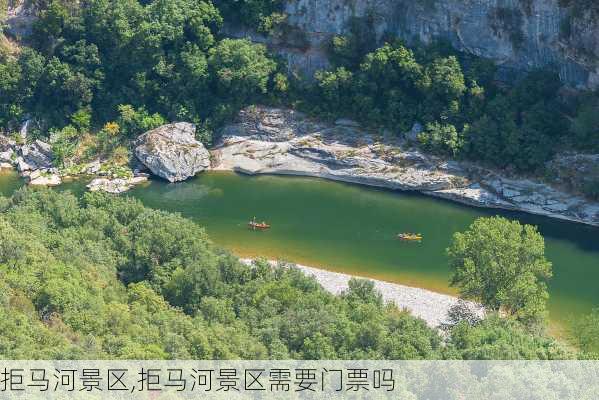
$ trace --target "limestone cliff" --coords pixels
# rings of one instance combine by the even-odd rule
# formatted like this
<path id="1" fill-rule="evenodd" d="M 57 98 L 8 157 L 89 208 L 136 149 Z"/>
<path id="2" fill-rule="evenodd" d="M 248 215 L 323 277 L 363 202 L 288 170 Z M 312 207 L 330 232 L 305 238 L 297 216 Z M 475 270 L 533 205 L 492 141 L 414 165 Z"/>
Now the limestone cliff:
<path id="1" fill-rule="evenodd" d="M 558 67 L 563 82 L 579 88 L 599 88 L 599 2 L 580 0 L 286 0 L 284 8 L 287 15 L 288 30 L 294 35 L 286 35 L 281 39 L 268 39 L 269 43 L 288 59 L 291 68 L 308 74 L 327 65 L 326 47 L 332 36 L 347 33 L 352 22 L 361 21 L 370 25 L 379 40 L 388 35 L 399 37 L 409 42 L 416 41 L 429 42 L 437 38 L 449 40 L 456 48 L 494 60 L 500 67 L 500 72 L 505 76 L 539 67 L 552 66 Z M 570 3 L 568 7 L 562 5 Z"/>
<path id="2" fill-rule="evenodd" d="M 509 78 L 512 74 L 547 66 L 557 67 L 564 82 L 578 88 L 599 88 L 599 0 L 284 0 L 284 11 L 288 16 L 283 34 L 267 38 L 245 31 L 241 28 L 228 26 L 225 33 L 234 36 L 252 36 L 253 40 L 266 42 L 288 59 L 290 68 L 308 75 L 328 65 L 326 48 L 334 35 L 347 33 L 352 23 L 359 22 L 368 24 L 379 41 L 388 36 L 399 37 L 409 42 L 418 41 L 429 42 L 437 38 L 449 40 L 456 48 L 494 60 L 500 67 L 502 75 Z M 29 0 L 0 0 L 0 20 L 5 20 L 7 34 L 17 39 L 28 35 L 35 12 Z"/>

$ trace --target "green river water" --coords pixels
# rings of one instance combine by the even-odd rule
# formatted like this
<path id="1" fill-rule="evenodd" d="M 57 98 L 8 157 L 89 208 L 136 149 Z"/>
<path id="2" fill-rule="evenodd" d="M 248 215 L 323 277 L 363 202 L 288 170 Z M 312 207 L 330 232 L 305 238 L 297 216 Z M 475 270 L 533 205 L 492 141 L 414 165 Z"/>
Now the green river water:
<path id="1" fill-rule="evenodd" d="M 546 241 L 546 253 L 553 266 L 554 276 L 550 283 L 550 316 L 555 326 L 563 326 L 599 305 L 599 228 L 525 214 L 473 208 L 416 194 L 378 189 L 309 178 L 269 176 L 250 177 L 229 173 L 210 172 L 184 183 L 174 184 L 158 181 L 137 187 L 126 195 L 137 198 L 150 207 L 179 212 L 204 226 L 214 242 L 242 256 L 260 256 L 283 259 L 298 263 L 450 293 L 455 293 L 448 285 L 449 272 L 445 251 L 454 232 L 463 230 L 477 217 L 499 214 L 538 226 Z M 0 194 L 8 195 L 22 184 L 16 175 L 3 173 L 0 177 Z M 248 230 L 246 223 L 253 215 L 272 224 L 272 229 L 263 232 Z M 397 232 L 418 232 L 424 235 L 423 243 L 406 243 L 396 239 Z M 83 188 L 82 181 L 63 185 L 78 193 Z"/>

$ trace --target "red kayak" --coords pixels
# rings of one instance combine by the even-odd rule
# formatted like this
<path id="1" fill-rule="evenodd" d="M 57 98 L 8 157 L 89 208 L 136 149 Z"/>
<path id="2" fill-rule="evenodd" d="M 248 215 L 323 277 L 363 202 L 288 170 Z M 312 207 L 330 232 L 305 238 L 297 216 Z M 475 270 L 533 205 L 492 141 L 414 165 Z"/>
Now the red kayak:
<path id="1" fill-rule="evenodd" d="M 249 223 L 248 221 L 248 226 L 254 230 L 259 229 L 261 230 L 268 229 L 271 227 L 270 225 L 265 223 L 265 222 L 260 223 L 252 221 L 250 221 Z"/>

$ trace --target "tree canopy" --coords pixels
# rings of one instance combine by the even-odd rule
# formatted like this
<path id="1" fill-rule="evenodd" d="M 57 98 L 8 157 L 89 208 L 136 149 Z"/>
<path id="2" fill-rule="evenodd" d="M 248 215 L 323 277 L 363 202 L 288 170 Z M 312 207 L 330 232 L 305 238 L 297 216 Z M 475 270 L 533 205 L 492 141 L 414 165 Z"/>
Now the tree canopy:
<path id="1" fill-rule="evenodd" d="M 514 321 L 492 320 L 466 326 L 461 320 L 449 329 L 451 340 L 445 344 L 442 336 L 423 321 L 383 301 L 371 281 L 351 280 L 348 289 L 338 297 L 327 292 L 315 281 L 290 265 L 273 266 L 264 260 L 248 266 L 213 244 L 200 226 L 176 214 L 148 209 L 136 200 L 89 192 L 80 199 L 69 193 L 47 190 L 20 189 L 11 199 L 0 199 L 0 357 L 10 359 L 118 359 L 321 359 L 534 358 L 548 359 L 571 356 L 559 350 L 553 339 L 524 333 L 525 327 Z"/>
<path id="2" fill-rule="evenodd" d="M 522 225 L 517 221 L 511 221 L 501 217 L 491 218 L 479 218 L 465 232 L 454 234 L 452 245 L 447 249 L 453 274 L 451 280 L 452 285 L 458 287 L 463 296 L 479 301 L 492 310 L 505 313 L 523 322 L 531 324 L 543 319 L 548 296 L 547 283 L 552 274 L 550 262 L 544 256 L 544 239 L 532 225 Z"/>

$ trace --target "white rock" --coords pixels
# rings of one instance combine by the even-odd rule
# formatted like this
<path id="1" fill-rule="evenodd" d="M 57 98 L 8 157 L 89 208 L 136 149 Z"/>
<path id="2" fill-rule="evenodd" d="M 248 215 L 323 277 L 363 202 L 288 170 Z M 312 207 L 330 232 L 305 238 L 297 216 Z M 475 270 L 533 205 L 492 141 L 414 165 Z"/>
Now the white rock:
<path id="1" fill-rule="evenodd" d="M 171 182 L 182 181 L 197 174 L 210 166 L 210 155 L 201 142 L 195 140 L 195 125 L 188 123 L 176 123 L 159 127 L 140 136 L 136 142 L 137 146 L 135 150 L 136 157 L 155 174 Z"/>
<path id="2" fill-rule="evenodd" d="M 85 167 L 85 171 L 89 174 L 94 174 L 98 173 L 101 167 L 101 162 L 98 160 L 96 160 L 90 163 Z"/>
<path id="3" fill-rule="evenodd" d="M 56 186 L 62 183 L 61 179 L 58 175 L 45 173 L 43 173 L 30 180 L 29 184 L 35 186 Z M 38 171 L 33 171 L 36 172 Z"/>
<path id="4" fill-rule="evenodd" d="M 87 186 L 88 190 L 93 191 L 103 191 L 109 193 L 115 194 L 119 194 L 125 192 L 129 190 L 135 185 L 139 184 L 148 180 L 148 176 L 138 176 L 128 179 L 117 178 L 113 179 L 105 178 L 97 178 L 91 181 Z"/>
<path id="5" fill-rule="evenodd" d="M 0 152 L 0 162 L 3 162 L 10 163 L 13 161 L 15 152 L 14 151 L 12 148 L 9 148 L 5 151 Z"/>
<path id="6" fill-rule="evenodd" d="M 28 173 L 27 177 L 29 180 L 30 181 L 34 180 L 42 176 L 42 170 L 33 170 Z"/>
<path id="7" fill-rule="evenodd" d="M 393 189 L 420 191 L 428 195 L 440 197 L 475 206 L 516 210 L 584 223 L 599 225 L 599 204 L 541 183 L 525 179 L 512 179 L 469 163 L 440 159 L 417 150 L 405 151 L 392 141 L 370 145 L 374 138 L 367 131 L 317 122 L 293 111 L 262 107 L 252 107 L 240 112 L 237 122 L 222 129 L 220 145 L 213 150 L 214 170 L 231 170 L 251 174 L 278 174 L 310 176 Z M 419 124 L 414 124 L 414 133 L 422 128 Z"/>
<path id="8" fill-rule="evenodd" d="M 30 171 L 34 169 L 34 168 L 27 163 L 23 158 L 19 156 L 15 161 L 16 167 L 17 165 L 17 170 L 22 174 L 28 171 Z"/>
<path id="9" fill-rule="evenodd" d="M 37 140 L 30 144 L 21 146 L 20 150 L 21 156 L 25 163 L 30 166 L 30 169 L 46 169 L 52 167 L 52 160 L 53 158 L 51 145 L 39 140 Z"/>
<path id="10" fill-rule="evenodd" d="M 511 198 L 516 197 L 521 195 L 521 193 L 520 191 L 508 188 L 504 188 L 502 192 L 504 197 Z"/>

